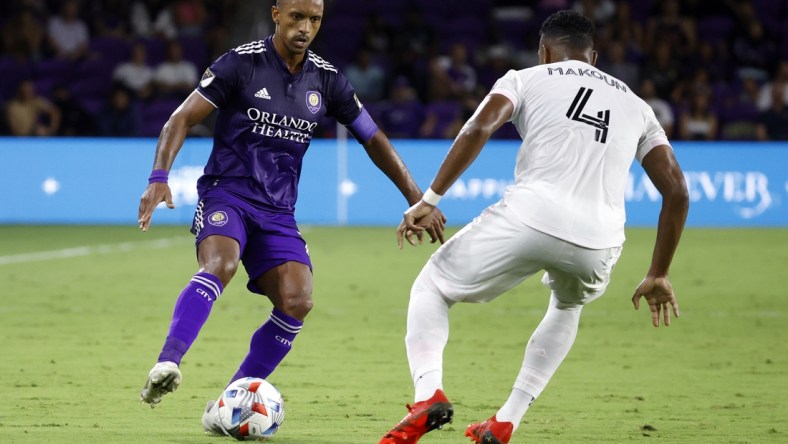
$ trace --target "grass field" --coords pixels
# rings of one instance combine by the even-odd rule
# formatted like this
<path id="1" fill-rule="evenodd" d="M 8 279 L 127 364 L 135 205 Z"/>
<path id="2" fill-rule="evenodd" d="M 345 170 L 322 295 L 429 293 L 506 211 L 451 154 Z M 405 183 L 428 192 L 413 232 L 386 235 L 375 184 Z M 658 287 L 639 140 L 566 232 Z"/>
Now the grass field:
<path id="1" fill-rule="evenodd" d="M 199 420 L 207 399 L 215 398 L 247 350 L 249 336 L 271 311 L 268 300 L 245 291 L 242 271 L 220 299 L 202 333 L 182 364 L 184 384 L 153 411 L 138 402 L 138 392 L 163 342 L 175 298 L 195 269 L 192 240 L 184 227 L 155 226 L 145 235 L 133 227 L 42 227 L 0 226 L 0 279 L 3 303 L 0 307 L 0 443 L 44 442 L 65 443 L 219 443 L 231 440 L 203 435 Z M 687 231 L 671 272 L 683 315 L 668 328 L 651 328 L 647 310 L 633 311 L 629 298 L 648 266 L 654 230 L 628 230 L 629 238 L 606 296 L 585 308 L 576 345 L 542 396 L 532 407 L 512 442 L 601 442 L 736 443 L 788 442 L 788 325 L 788 230 L 692 230 Z M 403 342 L 408 292 L 413 279 L 435 246 L 397 251 L 392 228 L 303 228 L 315 266 L 315 307 L 289 355 L 270 379 L 285 394 L 287 417 L 273 443 L 373 443 L 405 414 L 404 404 L 413 400 Z M 465 424 L 489 417 L 507 396 L 521 362 L 524 345 L 543 314 L 549 295 L 534 278 L 489 305 L 459 305 L 452 310 L 452 334 L 445 355 L 445 390 L 455 405 L 455 423 L 424 437 L 422 443 L 462 443 Z"/>

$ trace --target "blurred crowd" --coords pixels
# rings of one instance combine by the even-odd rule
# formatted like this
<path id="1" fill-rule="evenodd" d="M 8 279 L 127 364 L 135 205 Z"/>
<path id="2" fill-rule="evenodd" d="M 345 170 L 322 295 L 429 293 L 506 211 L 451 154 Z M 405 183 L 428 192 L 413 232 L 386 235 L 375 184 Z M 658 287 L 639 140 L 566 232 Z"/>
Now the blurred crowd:
<path id="1" fill-rule="evenodd" d="M 596 25 L 597 66 L 627 84 L 651 105 L 667 133 L 673 140 L 788 140 L 788 0 L 445 0 L 327 0 L 323 26 L 311 49 L 343 71 L 374 118 L 391 138 L 453 138 L 492 85 L 505 71 L 536 65 L 539 24 L 555 10 L 573 8 L 592 18 Z M 157 136 L 170 113 L 193 90 L 204 68 L 228 49 L 273 33 L 269 0 L 13 0 L 0 2 L 0 134 L 23 136 Z M 321 123 L 318 137 L 334 137 L 337 124 L 330 119 Z M 191 130 L 195 136 L 211 136 L 211 120 Z M 496 138 L 518 138 L 513 126 L 507 125 L 496 134 Z"/>

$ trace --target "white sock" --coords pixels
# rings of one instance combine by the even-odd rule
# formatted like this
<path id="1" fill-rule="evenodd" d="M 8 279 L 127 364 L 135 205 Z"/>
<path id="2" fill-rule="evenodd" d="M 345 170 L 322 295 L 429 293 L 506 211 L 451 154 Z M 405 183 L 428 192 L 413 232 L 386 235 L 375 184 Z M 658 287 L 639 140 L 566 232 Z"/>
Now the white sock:
<path id="1" fill-rule="evenodd" d="M 408 309 L 406 343 L 407 354 L 415 389 L 414 403 L 431 398 L 437 389 L 442 389 L 442 354 L 448 340 L 449 328 L 448 312 L 453 302 L 448 301 L 440 295 L 432 282 L 426 277 L 426 273 L 422 272 L 413 285 Z"/>
<path id="2" fill-rule="evenodd" d="M 507 402 L 497 414 L 497 420 L 502 421 L 509 421 L 517 428 L 532 401 L 539 396 L 573 345 L 577 333 L 582 306 L 580 305 L 567 308 L 558 308 L 559 302 L 552 296 L 550 305 L 545 316 L 531 337 L 526 347 L 523 363 L 514 385 L 512 394 Z"/>
<path id="3" fill-rule="evenodd" d="M 519 389 L 514 388 L 505 404 L 500 408 L 496 414 L 496 420 L 500 422 L 511 422 L 514 426 L 514 430 L 516 430 L 528 408 L 535 398 L 531 395 Z"/>

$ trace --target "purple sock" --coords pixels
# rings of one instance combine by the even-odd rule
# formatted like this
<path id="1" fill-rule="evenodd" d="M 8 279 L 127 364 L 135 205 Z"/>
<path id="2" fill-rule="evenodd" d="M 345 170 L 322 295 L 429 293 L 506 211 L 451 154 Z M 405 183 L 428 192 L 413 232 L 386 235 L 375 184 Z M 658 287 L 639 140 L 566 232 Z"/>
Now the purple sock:
<path id="1" fill-rule="evenodd" d="M 291 349 L 292 343 L 302 326 L 302 322 L 273 308 L 270 318 L 252 335 L 249 352 L 230 382 L 245 377 L 250 377 L 266 378 L 270 375 Z"/>
<path id="2" fill-rule="evenodd" d="M 221 295 L 223 288 L 221 281 L 215 276 L 206 272 L 199 272 L 193 276 L 189 283 L 184 289 L 176 302 L 169 332 L 157 362 L 172 361 L 179 365 L 183 356 L 195 340 L 210 313 L 214 301 Z"/>

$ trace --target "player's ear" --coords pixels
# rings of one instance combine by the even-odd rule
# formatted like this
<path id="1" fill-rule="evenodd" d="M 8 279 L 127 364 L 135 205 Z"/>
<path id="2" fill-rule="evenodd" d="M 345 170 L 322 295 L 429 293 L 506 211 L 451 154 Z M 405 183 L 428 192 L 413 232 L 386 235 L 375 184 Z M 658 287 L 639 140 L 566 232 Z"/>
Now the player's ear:
<path id="1" fill-rule="evenodd" d="M 279 11 L 276 5 L 273 5 L 271 9 L 271 14 L 273 22 L 277 25 L 279 24 L 278 15 L 279 17 Z"/>
<path id="2" fill-rule="evenodd" d="M 591 65 L 594 66 L 596 65 L 597 58 L 598 54 L 596 50 L 592 50 L 591 57 Z"/>
<path id="3" fill-rule="evenodd" d="M 542 64 L 546 64 L 550 63 L 550 52 L 546 45 L 542 44 L 539 49 L 538 53 L 539 57 L 539 63 Z"/>

